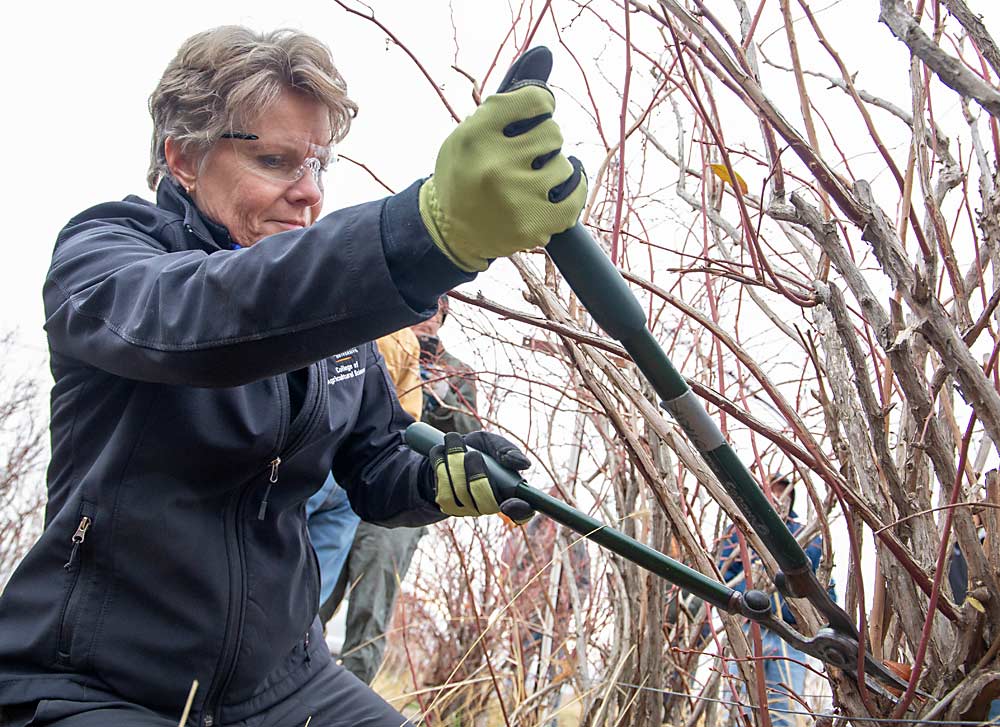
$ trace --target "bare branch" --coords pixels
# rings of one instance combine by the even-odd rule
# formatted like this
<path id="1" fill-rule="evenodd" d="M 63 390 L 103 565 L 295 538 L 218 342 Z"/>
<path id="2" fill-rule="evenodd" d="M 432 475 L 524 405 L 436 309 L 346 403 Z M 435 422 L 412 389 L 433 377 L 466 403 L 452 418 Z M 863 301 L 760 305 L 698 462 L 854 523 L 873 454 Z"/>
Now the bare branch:
<path id="1" fill-rule="evenodd" d="M 965 69 L 959 61 L 945 52 L 929 37 L 920 29 L 919 25 L 900 0 L 880 0 L 880 13 L 879 20 L 888 26 L 894 35 L 908 47 L 910 51 L 930 67 L 943 83 L 963 96 L 972 98 L 994 117 L 1000 117 L 1000 93 L 980 78 Z"/>

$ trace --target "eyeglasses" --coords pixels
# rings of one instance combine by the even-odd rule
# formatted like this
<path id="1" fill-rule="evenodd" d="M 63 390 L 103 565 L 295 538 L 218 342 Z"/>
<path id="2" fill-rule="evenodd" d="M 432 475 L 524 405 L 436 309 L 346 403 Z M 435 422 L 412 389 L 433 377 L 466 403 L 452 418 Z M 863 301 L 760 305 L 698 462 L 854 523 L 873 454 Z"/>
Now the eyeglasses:
<path id="1" fill-rule="evenodd" d="M 238 163 L 250 172 L 258 176 L 276 181 L 290 184 L 298 181 L 309 171 L 318 187 L 323 188 L 323 175 L 336 160 L 336 156 L 333 145 L 326 146 L 313 144 L 309 140 L 292 137 L 270 140 L 263 140 L 255 134 L 239 132 L 229 132 L 221 135 L 221 139 L 230 144 Z"/>

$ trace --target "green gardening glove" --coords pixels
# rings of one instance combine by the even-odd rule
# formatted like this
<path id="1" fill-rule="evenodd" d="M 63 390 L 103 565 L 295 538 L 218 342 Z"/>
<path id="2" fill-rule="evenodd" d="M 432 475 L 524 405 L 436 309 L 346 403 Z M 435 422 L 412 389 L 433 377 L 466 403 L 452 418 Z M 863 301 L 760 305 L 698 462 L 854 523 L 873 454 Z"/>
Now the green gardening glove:
<path id="1" fill-rule="evenodd" d="M 555 106 L 554 96 L 545 84 L 552 57 L 545 48 L 536 48 L 523 55 L 501 86 L 501 92 L 488 97 L 470 118 L 465 119 L 446 139 L 438 154 L 434 175 L 419 189 L 420 216 L 437 246 L 460 268 L 468 272 L 485 270 L 492 259 L 547 244 L 551 236 L 574 226 L 585 203 L 587 188 L 581 162 L 560 152 L 564 138 L 552 116 Z M 536 69 L 539 53 L 548 57 L 548 68 L 533 78 L 516 78 L 515 67 Z"/>
<path id="2" fill-rule="evenodd" d="M 502 512 L 516 522 L 524 523 L 534 515 L 534 511 L 527 502 L 515 497 L 505 499 L 502 503 L 498 503 L 497 494 L 489 479 L 483 457 L 484 452 L 504 467 L 519 471 L 530 467 L 530 461 L 513 443 L 498 435 L 481 431 L 463 435 L 453 432 L 445 434 L 444 443 L 433 447 L 428 456 L 435 475 L 435 502 L 443 513 L 453 516 L 472 516 L 487 515 Z"/>

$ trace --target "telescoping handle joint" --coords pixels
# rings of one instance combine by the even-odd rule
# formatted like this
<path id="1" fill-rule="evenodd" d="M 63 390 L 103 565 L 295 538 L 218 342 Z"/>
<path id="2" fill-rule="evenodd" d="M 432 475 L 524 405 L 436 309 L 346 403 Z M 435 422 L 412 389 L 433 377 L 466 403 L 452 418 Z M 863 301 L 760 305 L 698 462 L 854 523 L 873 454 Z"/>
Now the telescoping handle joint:
<path id="1" fill-rule="evenodd" d="M 774 582 L 785 596 L 807 598 L 823 614 L 834 629 L 857 638 L 858 632 L 851 618 L 834 602 L 815 576 L 810 560 L 711 418 L 647 327 L 644 311 L 622 276 L 584 227 L 579 223 L 571 229 L 552 237 L 546 250 L 585 308 L 604 331 L 621 343 L 661 400 L 661 405 L 679 425 L 758 535 L 781 569 Z"/>

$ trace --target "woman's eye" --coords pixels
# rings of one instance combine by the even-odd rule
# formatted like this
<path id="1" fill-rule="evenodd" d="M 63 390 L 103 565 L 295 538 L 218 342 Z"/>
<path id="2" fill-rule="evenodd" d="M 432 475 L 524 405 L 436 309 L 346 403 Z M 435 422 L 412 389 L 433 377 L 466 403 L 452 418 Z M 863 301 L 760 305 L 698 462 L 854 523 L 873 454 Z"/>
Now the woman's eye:
<path id="1" fill-rule="evenodd" d="M 258 161 L 263 168 L 274 171 L 283 170 L 288 167 L 288 163 L 285 157 L 278 155 L 265 155 L 258 157 Z"/>

